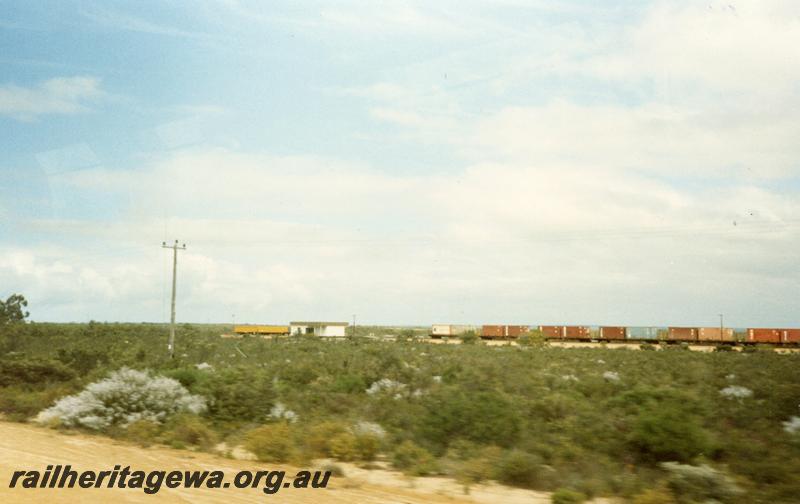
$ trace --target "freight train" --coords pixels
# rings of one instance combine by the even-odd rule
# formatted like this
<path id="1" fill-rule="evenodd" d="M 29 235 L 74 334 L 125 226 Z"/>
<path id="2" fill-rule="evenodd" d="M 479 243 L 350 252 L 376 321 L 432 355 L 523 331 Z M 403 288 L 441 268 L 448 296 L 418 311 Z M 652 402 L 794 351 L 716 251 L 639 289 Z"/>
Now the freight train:
<path id="1" fill-rule="evenodd" d="M 435 324 L 431 327 L 430 336 L 436 338 L 462 335 L 467 332 L 473 332 L 484 339 L 515 339 L 533 330 L 539 331 L 546 341 L 630 341 L 680 343 L 684 342 L 742 344 L 766 343 L 784 345 L 800 345 L 800 329 L 784 328 L 750 328 L 736 331 L 732 328 L 710 327 L 636 327 L 614 326 L 564 326 L 560 325 L 538 326 L 508 325 L 484 325 L 480 326 Z"/>

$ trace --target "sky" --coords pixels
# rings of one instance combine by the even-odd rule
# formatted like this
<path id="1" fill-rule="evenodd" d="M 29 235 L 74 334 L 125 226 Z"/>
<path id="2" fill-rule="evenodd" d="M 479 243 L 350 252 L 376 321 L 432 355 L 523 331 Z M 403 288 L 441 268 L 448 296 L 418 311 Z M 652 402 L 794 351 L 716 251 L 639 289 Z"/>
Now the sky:
<path id="1" fill-rule="evenodd" d="M 800 4 L 794 0 L 553 1 L 529 0 L 406 2 L 357 1 L 307 2 L 208 0 L 178 2 L 0 1 L 0 297 L 23 293 L 34 321 L 168 321 L 172 257 L 160 244 L 180 240 L 187 249 L 178 253 L 177 321 L 283 323 L 293 320 L 357 320 L 359 324 L 501 323 L 718 326 L 720 313 L 730 327 L 800 327 Z"/>

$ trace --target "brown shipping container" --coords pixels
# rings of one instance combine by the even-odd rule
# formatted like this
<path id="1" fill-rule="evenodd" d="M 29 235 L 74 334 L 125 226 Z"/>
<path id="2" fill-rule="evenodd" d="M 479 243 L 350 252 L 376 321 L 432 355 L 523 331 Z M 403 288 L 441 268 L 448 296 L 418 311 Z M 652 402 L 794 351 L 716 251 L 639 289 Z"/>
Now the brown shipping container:
<path id="1" fill-rule="evenodd" d="M 747 332 L 747 341 L 751 342 L 772 343 L 779 343 L 781 339 L 780 331 L 776 329 L 756 328 L 750 328 Z"/>
<path id="2" fill-rule="evenodd" d="M 800 329 L 781 329 L 781 341 L 784 343 L 800 343 Z"/>
<path id="3" fill-rule="evenodd" d="M 626 335 L 626 327 L 615 327 L 612 326 L 608 327 L 600 327 L 600 339 L 607 339 L 620 340 L 625 339 Z"/>
<path id="4" fill-rule="evenodd" d="M 514 325 L 510 325 L 506 327 L 506 335 L 511 338 L 516 338 L 522 335 L 527 333 L 529 329 L 528 326 Z"/>
<path id="5" fill-rule="evenodd" d="M 505 326 L 501 325 L 483 325 L 481 331 L 481 337 L 488 338 L 503 338 L 505 335 Z"/>
<path id="6" fill-rule="evenodd" d="M 563 331 L 563 326 L 539 326 L 540 330 L 545 338 L 564 338 Z"/>
<path id="7" fill-rule="evenodd" d="M 669 333 L 668 339 L 678 341 L 697 341 L 697 328 L 679 327 L 669 327 L 668 331 Z"/>
<path id="8" fill-rule="evenodd" d="M 703 341 L 734 341 L 734 332 L 732 328 L 723 328 L 722 330 L 718 327 L 705 327 L 698 329 L 698 340 Z"/>
<path id="9" fill-rule="evenodd" d="M 564 330 L 566 338 L 571 339 L 590 339 L 590 332 L 588 327 L 582 326 L 565 326 Z"/>

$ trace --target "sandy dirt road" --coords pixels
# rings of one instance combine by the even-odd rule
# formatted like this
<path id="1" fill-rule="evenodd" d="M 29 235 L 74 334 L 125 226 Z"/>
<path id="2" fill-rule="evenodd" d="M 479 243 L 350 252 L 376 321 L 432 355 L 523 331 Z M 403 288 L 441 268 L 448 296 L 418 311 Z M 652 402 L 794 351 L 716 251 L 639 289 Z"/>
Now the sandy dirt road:
<path id="1" fill-rule="evenodd" d="M 0 421 L 0 503 L 142 503 L 169 502 L 192 503 L 248 503 L 253 502 L 310 503 L 396 503 L 411 504 L 434 503 L 476 503 L 545 504 L 550 502 L 548 494 L 488 484 L 475 486 L 467 497 L 457 482 L 444 478 L 407 478 L 393 471 L 379 470 L 366 471 L 344 463 L 345 477 L 332 477 L 327 489 L 283 489 L 272 495 L 264 494 L 260 488 L 234 489 L 162 489 L 155 495 L 147 495 L 140 489 L 99 488 L 83 489 L 10 489 L 9 484 L 14 470 L 44 470 L 48 464 L 71 464 L 75 470 L 111 470 L 115 464 L 131 466 L 131 470 L 221 470 L 225 472 L 225 481 L 231 481 L 239 470 L 287 470 L 287 480 L 298 468 L 278 467 L 253 461 L 228 459 L 210 454 L 156 447 L 145 448 L 117 442 L 108 438 L 78 434 L 67 434 L 41 427 Z"/>

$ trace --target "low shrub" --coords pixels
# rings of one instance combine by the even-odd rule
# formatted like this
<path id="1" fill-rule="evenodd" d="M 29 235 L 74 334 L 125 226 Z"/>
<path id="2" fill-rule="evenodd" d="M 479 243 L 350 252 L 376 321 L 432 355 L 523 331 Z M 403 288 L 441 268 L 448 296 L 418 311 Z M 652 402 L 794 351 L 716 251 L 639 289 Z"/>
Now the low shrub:
<path id="1" fill-rule="evenodd" d="M 61 362 L 57 361 L 41 359 L 4 359 L 0 361 L 0 387 L 5 387 L 13 385 L 28 384 L 39 384 L 69 381 L 77 376 L 72 370 Z"/>
<path id="2" fill-rule="evenodd" d="M 586 496 L 579 492 L 569 489 L 561 488 L 552 493 L 551 498 L 551 504 L 581 504 L 586 500 Z"/>
<path id="3" fill-rule="evenodd" d="M 126 439 L 146 447 L 156 442 L 161 430 L 161 426 L 149 420 L 142 419 L 133 422 L 123 429 L 122 434 Z"/>
<path id="4" fill-rule="evenodd" d="M 341 422 L 329 421 L 317 424 L 308 429 L 305 437 L 305 443 L 311 455 L 319 457 L 331 457 L 344 461 L 373 461 L 380 450 L 384 434 L 380 425 L 361 422 L 351 426 Z"/>
<path id="5" fill-rule="evenodd" d="M 286 462 L 292 459 L 295 453 L 293 433 L 289 425 L 285 423 L 275 423 L 261 426 L 247 433 L 244 444 L 245 448 L 256 456 L 260 461 L 273 462 Z"/>
<path id="6" fill-rule="evenodd" d="M 308 428 L 304 437 L 307 446 L 312 455 L 318 457 L 334 457 L 331 448 L 331 440 L 347 432 L 347 425 L 343 423 L 335 421 L 326 421 L 314 425 Z"/>
<path id="7" fill-rule="evenodd" d="M 438 471 L 438 466 L 434 457 L 426 450 L 411 441 L 407 440 L 398 445 L 392 454 L 392 465 L 405 473 L 417 476 L 422 476 L 432 474 Z"/>
<path id="8" fill-rule="evenodd" d="M 537 488 L 540 482 L 539 479 L 541 464 L 541 460 L 534 455 L 518 450 L 512 450 L 505 453 L 499 460 L 496 467 L 495 474 L 496 479 L 501 482 L 509 485 L 527 488 Z"/>
<path id="9" fill-rule="evenodd" d="M 180 383 L 173 379 L 153 375 L 146 371 L 140 371 L 124 368 L 111 374 L 106 379 L 90 384 L 81 393 L 62 398 L 51 407 L 40 412 L 35 421 L 42 423 L 50 423 L 54 422 L 67 427 L 83 427 L 100 430 L 119 425 L 124 426 L 142 419 L 157 423 L 161 423 L 174 414 L 183 412 L 198 413 L 205 411 L 206 405 L 204 398 L 190 394 Z"/>
<path id="10" fill-rule="evenodd" d="M 636 495 L 632 500 L 632 504 L 677 504 L 677 502 L 671 491 L 665 485 L 661 485 L 655 488 L 648 489 L 641 493 Z"/>
<path id="11" fill-rule="evenodd" d="M 679 407 L 668 403 L 663 403 L 656 407 L 648 407 L 641 411 L 634 421 L 633 430 L 629 437 L 629 442 L 638 453 L 637 457 L 646 462 L 675 461 L 687 462 L 691 460 L 698 455 L 709 452 L 712 448 L 711 439 L 694 415 L 688 414 Z"/>
<path id="12" fill-rule="evenodd" d="M 0 388 L 0 412 L 6 415 L 8 420 L 21 422 L 33 417 L 49 405 L 59 396 L 64 395 L 63 388 L 49 388 L 41 391 L 33 390 L 23 386 L 11 386 L 13 387 Z"/>
<path id="13" fill-rule="evenodd" d="M 467 331 L 460 335 L 460 337 L 462 344 L 477 344 L 480 340 L 480 338 L 475 331 Z"/>
<path id="14" fill-rule="evenodd" d="M 351 461 L 357 459 L 358 455 L 356 445 L 356 436 L 349 432 L 341 432 L 332 438 L 329 443 L 329 449 L 331 456 L 342 461 Z"/>
<path id="15" fill-rule="evenodd" d="M 181 414 L 172 418 L 168 423 L 166 427 L 167 429 L 162 437 L 168 443 L 176 441 L 185 445 L 194 446 L 204 449 L 210 448 L 217 439 L 215 432 L 210 428 L 206 424 L 201 418 L 195 415 Z"/>
<path id="16" fill-rule="evenodd" d="M 737 485 L 734 481 L 723 472 L 706 465 L 695 466 L 681 464 L 674 462 L 667 462 L 660 465 L 669 473 L 668 486 L 680 501 L 695 502 L 704 502 L 713 501 L 726 502 L 743 492 Z"/>

